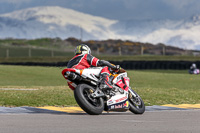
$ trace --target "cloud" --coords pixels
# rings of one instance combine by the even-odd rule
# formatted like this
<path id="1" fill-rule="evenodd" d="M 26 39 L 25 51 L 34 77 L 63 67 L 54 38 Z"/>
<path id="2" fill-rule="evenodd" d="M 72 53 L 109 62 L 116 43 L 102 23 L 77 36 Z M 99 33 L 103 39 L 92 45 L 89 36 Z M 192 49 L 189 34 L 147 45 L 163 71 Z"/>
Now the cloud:
<path id="1" fill-rule="evenodd" d="M 176 19 L 187 18 L 192 16 L 195 14 L 200 14 L 200 12 L 199 7 L 200 9 L 200 4 L 199 0 L 145 0 L 120 0 L 124 2 L 125 11 L 129 10 L 135 17 L 135 18 L 142 19 L 142 18 L 145 19 Z"/>
<path id="2" fill-rule="evenodd" d="M 186 16 L 187 14 L 187 16 L 193 14 L 195 14 L 195 12 L 198 13 L 200 13 L 199 7 L 200 9 L 200 4 L 199 0 L 163 0 L 164 3 L 171 7 L 172 10 L 174 10 L 174 12 L 178 12 L 178 13 Z"/>
<path id="3" fill-rule="evenodd" d="M 16 4 L 26 2 L 30 2 L 32 0 L 1 0 L 0 3 L 9 3 Z"/>
<path id="4" fill-rule="evenodd" d="M 145 36 L 141 36 L 143 37 L 139 38 L 139 41 L 146 42 L 150 42 L 156 44 L 161 43 L 161 42 L 166 44 L 175 46 L 183 48 L 192 49 L 196 49 L 194 48 L 199 47 L 200 37 L 199 39 L 200 30 L 200 26 L 198 25 L 199 26 L 195 26 L 188 29 L 173 29 L 175 30 L 170 29 L 162 28 L 150 33 Z"/>
<path id="5" fill-rule="evenodd" d="M 193 3 L 196 3 L 196 0 L 180 0 L 182 1 L 178 0 L 164 0 L 162 1 L 169 5 L 173 7 L 178 9 L 182 9 L 192 4 L 193 6 Z"/>
<path id="6" fill-rule="evenodd" d="M 104 17 L 111 19 L 123 20 L 134 19 L 138 20 L 151 19 L 178 19 L 187 18 L 192 16 L 196 14 L 200 14 L 200 4 L 199 0 L 0 0 L 0 13 L 3 13 L 21 9 L 38 6 L 59 6 L 72 9 L 93 15 Z"/>

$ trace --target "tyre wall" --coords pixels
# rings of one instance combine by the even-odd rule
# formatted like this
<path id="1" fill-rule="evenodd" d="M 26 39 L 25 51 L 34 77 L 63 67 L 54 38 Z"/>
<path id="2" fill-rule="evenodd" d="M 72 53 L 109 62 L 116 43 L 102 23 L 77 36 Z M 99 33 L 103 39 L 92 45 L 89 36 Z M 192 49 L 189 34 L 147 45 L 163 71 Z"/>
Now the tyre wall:
<path id="1" fill-rule="evenodd" d="M 114 64 L 117 64 L 121 66 L 122 68 L 129 69 L 137 69 L 135 70 L 140 69 L 167 69 L 182 70 L 189 69 L 193 62 L 194 63 L 197 65 L 197 68 L 200 68 L 200 61 L 193 61 L 195 62 L 187 61 L 125 61 L 121 62 L 115 61 L 110 61 Z"/>
<path id="2" fill-rule="evenodd" d="M 180 70 L 189 69 L 193 62 L 194 63 L 197 65 L 197 68 L 200 68 L 200 61 L 167 61 L 109 61 L 114 64 L 119 65 L 123 68 L 126 69 L 159 69 L 169 69 Z M 32 66 L 45 66 L 60 67 L 66 67 L 68 62 L 62 62 L 52 63 L 48 63 L 30 62 L 25 62 L 23 63 L 0 63 L 0 64 L 7 65 L 15 65 Z"/>

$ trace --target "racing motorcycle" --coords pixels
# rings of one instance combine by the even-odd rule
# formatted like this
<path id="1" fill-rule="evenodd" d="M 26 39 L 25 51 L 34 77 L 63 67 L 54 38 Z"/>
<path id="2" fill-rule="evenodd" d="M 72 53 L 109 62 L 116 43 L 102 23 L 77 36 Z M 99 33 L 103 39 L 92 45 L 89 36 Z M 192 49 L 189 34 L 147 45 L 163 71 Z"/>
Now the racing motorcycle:
<path id="1" fill-rule="evenodd" d="M 100 84 L 100 73 L 102 69 L 102 67 L 93 67 L 81 70 L 80 69 L 68 68 L 63 70 L 62 73 L 65 79 L 67 79 L 69 87 L 73 90 L 74 90 L 74 96 L 76 101 L 81 108 L 87 113 L 91 115 L 98 115 L 102 113 L 104 111 L 118 111 L 123 112 L 129 110 L 133 113 L 136 114 L 143 114 L 145 111 L 145 106 L 143 101 L 139 95 L 129 86 L 129 82 L 130 80 L 127 76 L 127 72 L 123 69 L 122 68 L 117 72 L 113 71 L 112 70 L 109 78 L 113 85 L 113 88 L 109 90 L 104 91 L 99 88 Z"/>
<path id="2" fill-rule="evenodd" d="M 200 70 L 199 69 L 195 69 L 193 70 L 189 70 L 189 74 L 200 74 Z"/>

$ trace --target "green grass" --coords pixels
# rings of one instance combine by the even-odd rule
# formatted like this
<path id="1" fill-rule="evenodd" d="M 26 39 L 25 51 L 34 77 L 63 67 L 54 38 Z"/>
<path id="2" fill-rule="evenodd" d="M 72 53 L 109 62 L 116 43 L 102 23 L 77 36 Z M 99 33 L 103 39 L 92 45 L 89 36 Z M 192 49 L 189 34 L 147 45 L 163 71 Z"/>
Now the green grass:
<path id="1" fill-rule="evenodd" d="M 58 45 L 62 45 L 65 44 L 65 41 L 58 38 L 57 39 L 55 38 L 40 38 L 38 39 L 31 40 L 21 39 L 0 39 L 0 45 L 12 45 L 20 47 L 23 46 L 33 46 L 47 48 L 57 48 L 61 47 Z"/>
<path id="2" fill-rule="evenodd" d="M 75 54 L 72 52 L 67 52 L 59 50 L 54 50 L 53 52 L 53 56 L 52 54 L 52 50 L 50 49 L 33 48 L 31 48 L 31 49 L 27 47 L 10 47 L 0 46 L 0 58 L 1 56 L 0 62 L 1 60 L 2 59 L 6 60 L 5 59 L 9 60 L 5 57 L 9 56 L 10 60 L 13 60 L 13 58 L 18 58 L 18 60 L 22 58 L 26 58 L 33 59 L 36 57 L 40 57 L 41 58 L 45 57 L 58 56 L 71 56 L 71 57 Z M 7 50 L 9 50 L 9 55 L 7 55 Z M 32 57 L 34 58 L 30 58 L 29 55 L 29 53 L 31 57 Z M 22 59 L 21 62 L 24 62 Z"/>
<path id="3" fill-rule="evenodd" d="M 72 90 L 71 90 L 64 86 L 36 86 L 31 88 L 37 89 L 39 90 L 29 90 L 31 91 L 25 90 L 0 90 L 0 106 L 75 106 L 77 105 L 74 99 L 73 93 Z M 28 89 L 25 87 L 23 86 L 12 86 L 12 88 Z M 29 87 L 27 88 L 29 89 L 30 89 Z"/>
<path id="4" fill-rule="evenodd" d="M 58 56 L 56 57 L 30 57 L 32 58 L 26 57 L 20 57 L 4 58 L 0 58 L 0 62 L 8 62 L 12 63 L 21 62 L 41 62 L 39 63 L 45 62 L 49 62 L 51 63 L 56 62 L 54 63 L 59 62 L 65 62 L 70 60 L 73 56 L 58 57 Z"/>
<path id="5" fill-rule="evenodd" d="M 77 106 L 73 96 L 73 92 L 67 87 L 66 80 L 62 77 L 61 72 L 63 68 L 53 67 L 37 67 L 15 66 L 8 66 L 0 65 L 0 88 L 10 88 L 11 90 L 6 90 L 0 89 L 0 106 L 43 106 L 47 105 L 60 106 Z M 200 75 L 188 75 L 187 71 L 157 70 L 145 70 L 141 71 L 128 71 L 128 74 L 131 80 L 130 84 L 135 91 L 142 97 L 146 105 L 152 105 L 175 104 L 181 104 L 186 103 L 193 104 L 200 103 L 200 91 L 199 87 Z M 38 89 L 36 90 L 13 90 L 11 88 L 26 89 Z"/>
<path id="6" fill-rule="evenodd" d="M 96 56 L 98 57 L 105 60 L 120 61 L 126 60 L 129 61 L 127 60 L 142 61 L 196 61 L 200 60 L 200 56 L 187 56 L 183 55 L 175 56 L 164 55 L 166 56 L 158 55 L 121 55 L 123 56 L 114 55 L 116 56 L 112 55 L 102 55 L 100 56 Z"/>
<path id="7" fill-rule="evenodd" d="M 134 88 L 141 96 L 144 100 L 146 105 L 152 105 L 173 104 L 191 104 L 200 103 L 200 90 L 199 86 L 200 76 L 198 75 L 190 75 L 185 71 L 179 71 L 165 70 L 167 71 L 161 70 L 156 70 L 152 71 L 129 71 L 129 75 L 131 79 L 132 83 L 131 84 Z"/>
<path id="8" fill-rule="evenodd" d="M 0 86 L 24 86 L 28 87 L 41 86 L 62 86 L 66 84 L 65 80 L 62 76 L 61 74 L 62 68 L 56 67 L 33 67 L 15 66 L 8 66 L 0 65 Z"/>
<path id="9" fill-rule="evenodd" d="M 62 68 L 46 67 L 34 67 L 12 66 L 1 66 L 0 64 L 0 88 L 11 88 L 11 90 L 0 90 L 0 105 L 3 106 L 37 106 L 54 105 L 65 106 L 72 105 L 76 105 L 76 103 L 73 97 L 73 92 L 65 85 L 67 85 L 66 81 L 62 76 L 61 74 Z M 23 89 L 39 89 L 37 90 L 12 90 L 12 88 Z"/>

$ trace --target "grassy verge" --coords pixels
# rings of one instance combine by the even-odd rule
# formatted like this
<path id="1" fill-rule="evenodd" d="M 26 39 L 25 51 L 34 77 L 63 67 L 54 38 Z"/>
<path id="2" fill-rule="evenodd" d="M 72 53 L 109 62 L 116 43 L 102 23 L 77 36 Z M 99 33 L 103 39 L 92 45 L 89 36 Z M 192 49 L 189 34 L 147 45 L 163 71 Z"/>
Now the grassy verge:
<path id="1" fill-rule="evenodd" d="M 66 81 L 62 76 L 61 74 L 62 68 L 46 67 L 34 67 L 12 66 L 1 66 L 0 64 L 0 105 L 3 106 L 35 106 L 56 105 L 61 106 L 76 105 L 76 103 L 73 97 L 73 92 L 66 85 Z"/>
<path id="2" fill-rule="evenodd" d="M 42 86 L 28 87 L 28 88 L 21 86 L 12 86 L 12 88 L 9 87 L 6 89 L 5 87 L 4 90 L 0 90 L 0 105 L 3 106 L 75 106 L 77 105 L 74 99 L 73 92 L 65 86 Z M 17 90 L 12 90 L 15 89 Z"/>
<path id="3" fill-rule="evenodd" d="M 200 76 L 198 75 L 190 75 L 185 71 L 178 71 L 166 70 L 168 71 L 160 70 L 152 71 L 129 71 L 129 75 L 131 79 L 131 85 L 141 96 L 144 100 L 146 105 L 152 105 L 173 104 L 193 104 L 200 103 L 200 91 L 199 86 Z"/>
<path id="4" fill-rule="evenodd" d="M 47 67 L 36 67 L 14 66 L 4 66 L 0 65 L 0 106 L 43 106 L 47 105 L 60 106 L 77 106 L 73 96 L 73 92 L 66 86 L 66 80 L 62 77 L 61 72 L 63 68 Z M 199 87 L 200 75 L 190 75 L 185 71 L 168 71 L 160 70 L 148 71 L 127 71 L 131 81 L 130 85 L 140 94 L 144 101 L 146 105 L 178 104 L 186 103 L 193 104 L 200 103 L 200 91 Z M 16 88 L 18 90 L 12 90 Z"/>

